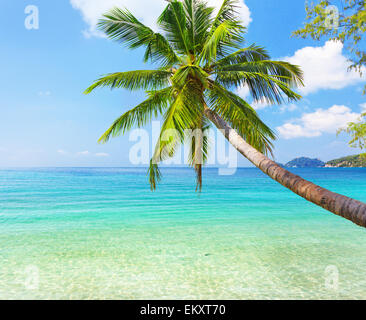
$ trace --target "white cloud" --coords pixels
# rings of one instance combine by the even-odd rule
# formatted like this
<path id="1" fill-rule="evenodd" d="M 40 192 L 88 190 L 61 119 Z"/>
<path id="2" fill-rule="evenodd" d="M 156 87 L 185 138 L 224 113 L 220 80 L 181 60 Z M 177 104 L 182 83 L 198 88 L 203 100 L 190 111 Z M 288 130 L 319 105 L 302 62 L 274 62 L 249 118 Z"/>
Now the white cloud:
<path id="1" fill-rule="evenodd" d="M 282 127 L 277 127 L 277 129 L 282 137 L 286 139 L 289 139 L 303 137 L 313 137 L 320 136 L 322 132 L 318 131 L 308 130 L 303 126 L 298 124 L 289 123 L 285 123 Z"/>
<path id="2" fill-rule="evenodd" d="M 268 107 L 272 105 L 270 104 L 265 101 L 257 101 L 255 102 L 254 102 L 250 105 L 256 110 L 260 110 Z"/>
<path id="3" fill-rule="evenodd" d="M 74 153 L 71 153 L 65 150 L 61 149 L 57 150 L 57 153 L 61 155 L 79 156 L 87 156 L 104 157 L 108 157 L 111 155 L 107 153 L 91 153 L 90 151 L 86 150 L 87 151 L 82 151 Z"/>
<path id="4" fill-rule="evenodd" d="M 111 156 L 107 153 L 96 153 L 95 156 L 100 157 L 108 157 Z"/>
<path id="5" fill-rule="evenodd" d="M 366 103 L 363 103 L 359 105 L 361 109 L 361 112 L 364 113 L 366 112 Z"/>
<path id="6" fill-rule="evenodd" d="M 88 151 L 81 151 L 83 152 L 78 152 L 77 155 L 83 156 L 90 155 L 90 152 Z"/>
<path id="7" fill-rule="evenodd" d="M 346 57 L 342 53 L 343 45 L 341 42 L 327 41 L 323 47 L 306 47 L 299 50 L 291 57 L 286 57 L 282 59 L 301 67 L 304 72 L 304 77 L 305 87 L 299 89 L 301 94 L 306 95 L 316 92 L 322 89 L 341 89 L 346 87 L 366 80 L 364 75 L 362 79 L 357 71 L 346 71 L 350 64 L 350 63 Z"/>
<path id="8" fill-rule="evenodd" d="M 318 109 L 314 112 L 310 113 L 304 113 L 301 118 L 292 120 L 277 128 L 280 134 L 283 138 L 288 139 L 303 137 L 315 137 L 320 136 L 324 133 L 331 133 L 335 134 L 338 129 L 347 125 L 347 123 L 355 121 L 360 118 L 360 114 L 354 112 L 346 106 L 342 105 L 335 105 L 328 109 Z"/>
<path id="9" fill-rule="evenodd" d="M 49 91 L 42 91 L 38 92 L 38 95 L 41 96 L 50 96 L 51 94 L 51 92 Z"/>
<path id="10" fill-rule="evenodd" d="M 236 90 L 236 94 L 240 96 L 243 99 L 247 101 L 250 96 L 250 91 L 247 85 L 239 87 Z M 267 101 L 255 101 L 249 104 L 256 110 L 261 110 L 271 105 L 266 102 Z"/>
<path id="11" fill-rule="evenodd" d="M 168 3 L 164 0 L 90 0 L 70 0 L 72 7 L 80 11 L 84 20 L 88 25 L 88 29 L 84 31 L 84 35 L 88 37 L 93 36 L 102 36 L 102 34 L 97 30 L 96 25 L 99 20 L 105 12 L 116 6 L 122 8 L 128 8 L 137 18 L 141 19 L 147 25 L 153 28 L 156 28 L 156 21 L 159 16 Z M 249 8 L 243 3 L 239 6 L 238 11 L 245 26 L 248 26 L 251 21 Z M 221 6 L 223 0 L 208 0 L 208 5 L 217 7 Z"/>
<path id="12" fill-rule="evenodd" d="M 280 112 L 283 113 L 287 111 L 291 112 L 296 110 L 299 108 L 294 104 L 290 104 L 288 105 L 284 105 L 280 107 Z"/>
<path id="13" fill-rule="evenodd" d="M 284 60 L 296 65 L 300 66 L 304 73 L 304 79 L 305 87 L 298 88 L 301 94 L 306 95 L 317 92 L 318 90 L 325 89 L 341 89 L 354 84 L 366 82 L 366 70 L 365 68 L 363 77 L 360 77 L 360 74 L 354 70 L 348 71 L 350 63 L 346 57 L 342 54 L 343 46 L 342 42 L 327 41 L 323 47 L 306 47 L 296 51 L 294 55 L 290 57 L 285 57 L 278 60 Z M 249 98 L 250 94 L 248 86 L 237 88 L 236 92 L 244 99 Z M 257 110 L 265 108 L 269 106 L 269 104 L 260 102 L 255 102 L 251 105 Z"/>
<path id="14" fill-rule="evenodd" d="M 238 4 L 238 8 L 236 9 L 242 22 L 244 26 L 249 26 L 250 22 L 252 21 L 251 14 L 250 10 L 247 5 L 246 5 L 244 0 L 243 0 Z M 216 11 L 220 8 L 223 2 L 223 0 L 208 0 L 208 5 L 216 8 Z"/>
<path id="15" fill-rule="evenodd" d="M 250 92 L 248 86 L 245 85 L 245 86 L 238 87 L 236 90 L 236 92 L 241 98 L 245 100 L 246 99 L 250 96 Z"/>
<path id="16" fill-rule="evenodd" d="M 98 21 L 104 13 L 116 6 L 120 8 L 128 8 L 137 18 L 142 19 L 144 23 L 152 27 L 155 25 L 155 21 L 166 5 L 166 2 L 162 0 L 150 0 L 146 1 L 136 0 L 69 0 L 74 9 L 80 10 L 84 20 L 88 25 L 88 30 L 84 31 L 85 36 L 101 36 L 102 34 L 98 31 L 96 26 Z"/>

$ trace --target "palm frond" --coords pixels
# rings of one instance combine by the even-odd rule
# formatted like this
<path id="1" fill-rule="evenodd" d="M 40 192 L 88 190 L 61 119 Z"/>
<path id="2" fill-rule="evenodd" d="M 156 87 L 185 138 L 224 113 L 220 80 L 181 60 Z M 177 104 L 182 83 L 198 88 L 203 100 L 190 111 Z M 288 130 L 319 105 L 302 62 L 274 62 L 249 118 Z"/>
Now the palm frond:
<path id="1" fill-rule="evenodd" d="M 273 150 L 273 145 L 272 140 L 276 139 L 274 132 L 265 124 L 261 120 L 255 110 L 245 101 L 237 95 L 227 90 L 218 84 L 219 83 L 211 82 L 212 87 L 211 90 L 207 92 L 209 104 L 212 110 L 220 115 L 226 121 L 230 123 L 235 130 L 250 144 L 259 151 L 265 154 L 272 154 Z"/>
<path id="2" fill-rule="evenodd" d="M 125 9 L 123 10 L 115 7 L 107 13 L 103 15 L 104 19 L 101 19 L 98 23 L 98 28 L 106 34 L 110 39 L 121 42 L 125 44 L 130 48 L 137 48 L 147 44 L 151 36 L 154 32 L 150 28 L 146 26 L 137 19 L 129 10 Z"/>
<path id="3" fill-rule="evenodd" d="M 105 19 L 101 19 L 98 24 L 99 29 L 103 31 L 110 39 L 126 44 L 129 48 L 134 49 L 143 46 L 147 48 L 144 57 L 144 61 L 146 62 L 150 60 L 153 62 L 159 62 L 165 66 L 172 65 L 180 61 L 178 57 L 165 37 L 159 33 L 155 33 L 152 29 L 146 26 L 142 23 L 127 9 L 122 10 L 118 8 L 114 8 L 104 15 Z"/>
<path id="4" fill-rule="evenodd" d="M 193 128 L 190 135 L 185 137 L 185 142 L 188 143 L 189 147 L 188 163 L 195 169 L 196 173 L 196 191 L 201 192 L 202 188 L 202 167 L 206 164 L 208 157 L 209 150 L 209 146 L 208 131 L 210 127 L 208 120 L 202 116 L 200 128 Z"/>
<path id="5" fill-rule="evenodd" d="M 175 86 L 179 88 L 182 88 L 186 82 L 192 80 L 190 79 L 194 79 L 198 81 L 204 88 L 206 88 L 208 83 L 209 74 L 201 68 L 195 65 L 185 65 L 177 70 L 174 75 L 171 79 L 171 81 L 174 85 Z"/>
<path id="6" fill-rule="evenodd" d="M 221 23 L 209 36 L 206 41 L 204 45 L 201 53 L 198 59 L 200 63 L 203 61 L 207 64 L 209 64 L 213 61 L 216 61 L 217 57 L 225 56 L 230 53 L 233 49 L 238 48 L 243 39 L 242 34 L 241 36 L 242 29 L 241 25 L 232 21 L 226 20 Z"/>
<path id="7" fill-rule="evenodd" d="M 155 149 L 153 158 L 155 163 L 163 161 L 173 156 L 176 148 L 180 143 L 184 143 L 185 130 L 193 127 L 197 127 L 203 112 L 203 107 L 200 93 L 200 89 L 196 87 L 194 81 L 187 81 L 183 88 L 177 93 L 173 102 L 167 111 L 164 118 L 164 122 L 161 129 L 161 133 Z"/>
<path id="8" fill-rule="evenodd" d="M 163 67 L 171 67 L 177 64 L 181 60 L 171 47 L 165 37 L 159 33 L 154 33 L 151 37 L 149 43 L 147 44 L 146 49 L 144 56 L 144 62 L 150 61 L 153 63 L 159 63 Z"/>
<path id="9" fill-rule="evenodd" d="M 154 115 L 156 117 L 160 114 L 167 108 L 169 102 L 172 98 L 173 91 L 172 86 L 159 91 L 152 91 L 148 92 L 148 99 L 143 102 L 134 108 L 130 110 L 125 113 L 115 121 L 112 125 L 102 136 L 99 140 L 99 142 L 106 143 L 111 137 L 115 137 L 125 133 L 126 131 L 131 130 L 136 124 L 138 127 L 142 127 L 147 124 L 151 120 Z"/>
<path id="10" fill-rule="evenodd" d="M 277 78 L 287 84 L 288 86 L 293 87 L 303 86 L 303 73 L 300 68 L 301 67 L 282 61 L 261 60 L 257 61 L 244 62 L 235 64 L 223 65 L 218 68 L 218 71 L 238 71 L 252 73 L 260 73 L 264 75 L 268 75 Z"/>
<path id="11" fill-rule="evenodd" d="M 189 36 L 187 27 L 185 10 L 182 2 L 175 0 L 170 0 L 168 5 L 158 19 L 158 25 L 162 28 L 165 33 L 168 40 L 172 45 L 177 52 L 183 54 L 189 55 L 193 50 L 192 44 Z"/>
<path id="12" fill-rule="evenodd" d="M 213 33 L 218 26 L 223 22 L 225 21 L 240 22 L 238 18 L 238 14 L 237 12 L 239 0 L 224 0 L 212 24 L 212 27 L 211 32 Z"/>
<path id="13" fill-rule="evenodd" d="M 185 11 L 186 17 L 189 40 L 192 46 L 194 55 L 202 49 L 202 45 L 205 41 L 209 32 L 210 27 L 212 22 L 211 16 L 214 9 L 211 7 L 207 7 L 206 3 L 200 0 L 184 0 L 183 3 Z"/>
<path id="14" fill-rule="evenodd" d="M 216 68 L 217 67 L 225 66 L 235 64 L 251 62 L 259 61 L 263 60 L 267 60 L 271 59 L 267 51 L 262 47 L 261 47 L 254 45 L 249 46 L 249 47 L 238 50 L 232 54 L 228 55 L 221 59 L 213 63 L 212 67 Z"/>
<path id="15" fill-rule="evenodd" d="M 156 144 L 154 153 L 150 163 L 149 171 L 148 171 L 151 190 L 155 190 L 159 181 L 160 181 L 161 175 L 159 168 L 159 163 L 169 158 L 173 157 L 177 148 L 184 140 L 184 131 L 186 128 L 187 124 L 195 122 L 196 117 L 190 112 L 190 108 L 184 108 L 188 103 L 187 96 L 188 98 L 188 84 L 186 84 L 181 91 L 176 93 L 174 100 L 165 114 L 164 121 L 158 140 Z"/>
<path id="16" fill-rule="evenodd" d="M 276 103 L 280 104 L 286 101 L 286 97 L 288 101 L 298 101 L 302 97 L 292 90 L 290 88 L 287 83 L 291 82 L 291 78 L 269 75 L 258 72 L 228 71 L 220 71 L 216 73 L 216 81 L 227 88 L 243 86 L 247 85 L 254 100 L 272 104 Z"/>
<path id="17" fill-rule="evenodd" d="M 122 88 L 132 90 L 137 90 L 141 89 L 146 90 L 154 90 L 165 87 L 169 84 L 169 79 L 172 74 L 171 71 L 159 70 L 136 70 L 138 71 L 119 72 L 106 75 L 94 82 L 94 84 L 87 88 L 84 93 L 87 94 L 91 93 L 95 89 L 101 87 L 109 87 L 112 89 L 118 88 Z"/>
<path id="18" fill-rule="evenodd" d="M 164 120 L 151 162 L 149 174 L 149 179 L 151 187 L 154 190 L 159 179 L 157 175 L 158 174 L 157 167 L 159 163 L 169 158 L 173 157 L 178 146 L 184 143 L 186 129 L 194 128 L 198 126 L 199 120 L 202 116 L 203 112 L 203 108 L 202 101 L 199 94 L 199 88 L 196 88 L 193 81 L 187 81 L 183 88 L 179 92 L 175 93 L 175 98 L 165 114 Z"/>
<path id="19" fill-rule="evenodd" d="M 161 172 L 159 169 L 159 168 L 158 164 L 154 163 L 151 159 L 148 171 L 149 180 L 151 191 L 155 191 L 157 187 L 157 185 L 161 180 L 162 177 Z"/>

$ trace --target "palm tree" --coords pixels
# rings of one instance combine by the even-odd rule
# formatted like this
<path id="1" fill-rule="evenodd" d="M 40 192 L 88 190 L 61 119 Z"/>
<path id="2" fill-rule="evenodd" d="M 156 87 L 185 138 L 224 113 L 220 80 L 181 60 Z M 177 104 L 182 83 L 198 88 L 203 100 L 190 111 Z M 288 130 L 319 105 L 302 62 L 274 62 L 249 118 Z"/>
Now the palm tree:
<path id="1" fill-rule="evenodd" d="M 113 73 L 102 77 L 84 92 L 88 94 L 98 87 L 123 88 L 131 90 L 145 89 L 147 99 L 118 118 L 98 141 L 103 142 L 126 132 L 135 126 L 144 126 L 155 116 L 162 115 L 164 121 L 148 172 L 151 189 L 155 190 L 161 176 L 158 165 L 169 157 L 173 157 L 178 147 L 185 142 L 190 145 L 190 165 L 196 170 L 198 191 L 202 189 L 202 167 L 208 158 L 208 140 L 205 133 L 212 123 L 224 132 L 226 138 L 238 151 L 269 176 L 302 197 L 336 214 L 344 217 L 359 225 L 366 227 L 366 204 L 331 192 L 301 178 L 280 167 L 267 157 L 273 150 L 272 141 L 276 138 L 274 133 L 258 116 L 256 112 L 250 105 L 231 90 L 239 86 L 247 86 L 254 100 L 272 104 L 287 101 L 298 101 L 301 97 L 291 89 L 303 85 L 300 67 L 281 61 L 273 61 L 264 48 L 254 45 L 243 48 L 245 30 L 236 12 L 237 0 L 225 0 L 217 13 L 202 0 L 170 0 L 157 22 L 163 33 L 155 32 L 143 24 L 129 11 L 116 8 L 107 13 L 99 23 L 99 28 L 104 31 L 109 38 L 125 44 L 132 49 L 145 47 L 144 62 L 156 63 L 159 67 L 154 70 L 142 70 Z M 186 135 L 187 130 L 198 130 L 199 135 L 194 134 L 187 143 Z"/>

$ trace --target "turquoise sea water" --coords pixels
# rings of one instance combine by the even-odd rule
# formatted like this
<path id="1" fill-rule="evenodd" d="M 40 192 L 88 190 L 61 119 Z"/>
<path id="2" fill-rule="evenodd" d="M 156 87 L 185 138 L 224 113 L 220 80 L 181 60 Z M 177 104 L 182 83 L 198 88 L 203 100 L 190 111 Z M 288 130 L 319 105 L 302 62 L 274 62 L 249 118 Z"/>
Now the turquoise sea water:
<path id="1" fill-rule="evenodd" d="M 216 169 L 207 169 L 204 173 L 204 189 L 199 197 L 194 191 L 194 173 L 189 169 L 163 169 L 164 179 L 157 192 L 151 194 L 147 182 L 145 169 L 114 169 L 72 168 L 56 169 L 0 170 L 0 299 L 247 299 L 366 299 L 366 230 L 311 204 L 291 193 L 255 169 L 239 169 L 234 176 L 219 176 Z M 293 169 L 295 173 L 332 190 L 366 202 L 366 169 L 345 169 Z"/>

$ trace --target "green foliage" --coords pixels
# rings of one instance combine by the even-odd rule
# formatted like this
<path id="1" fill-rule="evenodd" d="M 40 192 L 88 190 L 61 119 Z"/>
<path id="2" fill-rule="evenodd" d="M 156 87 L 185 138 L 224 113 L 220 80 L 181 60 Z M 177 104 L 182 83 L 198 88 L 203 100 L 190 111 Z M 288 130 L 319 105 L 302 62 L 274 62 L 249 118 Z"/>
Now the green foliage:
<path id="1" fill-rule="evenodd" d="M 276 138 L 272 130 L 263 123 L 254 109 L 245 101 L 231 91 L 235 86 L 247 85 L 255 100 L 264 100 L 272 103 L 297 100 L 301 97 L 291 89 L 302 84 L 302 73 L 299 67 L 280 61 L 272 61 L 264 48 L 254 45 L 243 48 L 245 29 L 242 25 L 236 12 L 238 0 L 224 0 L 216 16 L 212 15 L 214 10 L 201 0 L 170 0 L 157 22 L 163 33 L 156 33 L 136 19 L 130 11 L 116 8 L 105 14 L 99 25 L 109 38 L 122 43 L 133 49 L 141 47 L 145 48 L 144 60 L 157 64 L 157 70 L 141 70 L 109 74 L 99 79 L 84 92 L 88 94 L 99 87 L 121 88 L 131 90 L 146 90 L 147 97 L 145 101 L 125 113 L 113 123 L 99 140 L 106 143 L 110 138 L 123 134 L 135 126 L 141 127 L 147 124 L 154 117 L 162 115 L 164 121 L 148 172 L 151 187 L 153 191 L 162 177 L 157 164 L 173 156 L 180 145 L 186 143 L 190 146 L 189 163 L 197 173 L 197 191 L 202 189 L 202 166 L 206 163 L 209 152 L 209 142 L 206 134 L 210 124 L 204 113 L 204 108 L 209 108 L 221 116 L 234 128 L 254 147 L 264 153 L 272 153 L 273 147 L 272 141 Z M 192 136 L 187 139 L 186 130 L 191 130 Z M 196 135 L 197 130 L 202 134 Z"/>
<path id="2" fill-rule="evenodd" d="M 362 75 L 362 67 L 366 66 L 366 53 L 364 43 L 365 39 L 364 37 L 366 30 L 366 4 L 365 0 L 336 0 L 330 1 L 322 0 L 314 4 L 313 1 L 310 5 L 306 4 L 306 11 L 307 13 L 305 26 L 292 34 L 304 38 L 310 37 L 315 40 L 319 40 L 323 38 L 330 40 L 338 40 L 345 44 L 348 51 L 351 57 L 351 62 L 350 69 L 358 70 Z M 330 6 L 336 6 L 339 12 L 339 16 L 336 15 L 334 10 Z"/>
<path id="3" fill-rule="evenodd" d="M 326 164 L 322 161 L 318 159 L 313 159 L 305 157 L 299 157 L 301 158 L 297 158 L 290 161 L 283 166 L 288 167 L 290 167 L 295 168 L 293 167 L 301 168 L 305 168 L 324 167 L 325 165 Z"/>
<path id="4" fill-rule="evenodd" d="M 323 0 L 306 6 L 306 10 L 307 14 L 305 26 L 301 29 L 294 32 L 293 35 L 304 38 L 310 37 L 315 40 L 325 39 L 341 41 L 350 55 L 350 70 L 357 70 L 362 77 L 362 70 L 366 65 L 365 37 L 366 27 L 366 4 L 365 0 L 354 0 L 336 1 L 338 0 L 328 1 Z M 358 123 L 352 123 L 348 124 L 347 128 L 339 131 L 348 133 L 352 138 L 349 143 L 352 147 L 365 148 L 366 136 L 366 122 L 360 122 Z M 330 6 L 336 6 L 339 11 L 339 17 L 335 13 Z M 363 93 L 366 94 L 366 85 Z"/>
<path id="5" fill-rule="evenodd" d="M 364 121 L 364 117 L 366 117 L 366 113 L 363 113 L 359 122 L 352 122 L 348 124 L 346 128 L 342 128 L 338 130 L 338 134 L 345 132 L 351 136 L 353 138 L 349 141 L 349 145 L 354 148 L 356 148 L 365 149 L 366 145 L 366 122 Z"/>
<path id="6" fill-rule="evenodd" d="M 98 25 L 101 30 L 105 32 L 110 39 L 120 42 L 124 44 L 131 49 L 142 47 L 146 47 L 146 51 L 144 57 L 144 63 L 150 60 L 153 62 L 158 62 L 165 66 L 173 65 L 175 63 L 179 62 L 179 59 L 164 36 L 158 33 L 153 32 L 150 28 L 144 25 L 126 9 L 122 10 L 118 8 L 114 8 L 108 13 L 104 15 L 105 19 L 101 19 Z"/>
<path id="7" fill-rule="evenodd" d="M 189 149 L 190 151 L 188 159 L 190 165 L 195 168 L 197 175 L 197 183 L 196 190 L 202 191 L 202 168 L 203 164 L 207 161 L 209 153 L 209 145 L 208 132 L 210 125 L 206 120 L 202 118 L 203 122 L 199 124 L 198 129 L 200 130 L 195 130 L 195 128 L 192 128 L 192 134 L 186 138 L 185 143 L 188 143 L 190 147 Z"/>
<path id="8" fill-rule="evenodd" d="M 153 157 L 154 164 L 160 162 L 174 156 L 175 151 L 179 144 L 184 142 L 184 131 L 193 128 L 199 128 L 199 124 L 203 113 L 203 102 L 198 91 L 200 90 L 194 81 L 191 80 L 186 82 L 181 90 L 177 92 L 174 100 L 164 116 L 164 122 L 161 129 L 161 133 Z"/>
<path id="9" fill-rule="evenodd" d="M 102 136 L 98 141 L 104 143 L 108 141 L 111 136 L 114 137 L 118 136 L 133 128 L 136 124 L 138 127 L 142 127 L 149 123 L 154 115 L 156 117 L 160 114 L 168 107 L 171 97 L 172 91 L 172 86 L 159 91 L 153 91 L 147 92 L 149 98 L 134 108 L 130 110 L 125 113 L 115 121 L 112 125 Z"/>
<path id="10" fill-rule="evenodd" d="M 332 160 L 326 163 L 327 166 L 338 167 L 366 167 L 366 154 L 359 154 L 361 155 L 356 155 L 344 157 L 338 159 Z"/>
<path id="11" fill-rule="evenodd" d="M 212 66 L 216 68 L 221 66 L 244 63 L 255 62 L 264 60 L 268 60 L 270 57 L 266 50 L 262 47 L 252 45 L 246 48 L 240 49 L 231 54 L 230 54 L 215 62 L 214 62 Z"/>
<path id="12" fill-rule="evenodd" d="M 207 100 L 212 110 L 219 114 L 225 121 L 229 122 L 248 143 L 256 147 L 257 150 L 265 154 L 272 153 L 273 147 L 271 140 L 277 139 L 274 132 L 262 122 L 253 108 L 248 103 L 232 92 L 227 90 L 219 84 L 212 82 L 212 89 L 207 93 L 208 97 Z"/>
<path id="13" fill-rule="evenodd" d="M 152 191 L 156 190 L 157 186 L 157 185 L 161 180 L 161 173 L 159 169 L 158 164 L 153 163 L 153 159 L 152 161 L 151 159 L 150 164 L 148 171 L 149 180 L 150 186 Z"/>
<path id="14" fill-rule="evenodd" d="M 204 2 L 196 0 L 184 0 L 184 7 L 186 14 L 186 21 L 188 33 L 189 41 L 192 45 L 194 56 L 202 49 L 202 45 L 205 41 L 205 37 L 207 36 L 207 26 L 211 24 L 212 20 L 212 16 L 213 8 L 207 7 Z"/>
<path id="15" fill-rule="evenodd" d="M 98 80 L 84 92 L 88 94 L 98 87 L 109 87 L 112 89 L 118 88 L 122 88 L 132 90 L 141 90 L 139 89 L 147 90 L 151 89 L 152 90 L 163 87 L 169 85 L 169 78 L 171 75 L 171 71 L 153 70 L 141 70 L 137 71 L 120 72 L 109 74 L 103 77 Z"/>
<path id="16" fill-rule="evenodd" d="M 302 73 L 299 67 L 285 62 L 279 62 L 264 60 L 260 60 L 258 61 L 248 62 L 224 66 L 216 67 L 217 82 L 228 88 L 235 86 L 242 86 L 247 85 L 255 101 L 261 100 L 271 104 L 276 103 L 281 103 L 285 101 L 285 96 L 290 101 L 296 101 L 301 97 L 289 88 L 292 86 L 302 85 Z"/>

